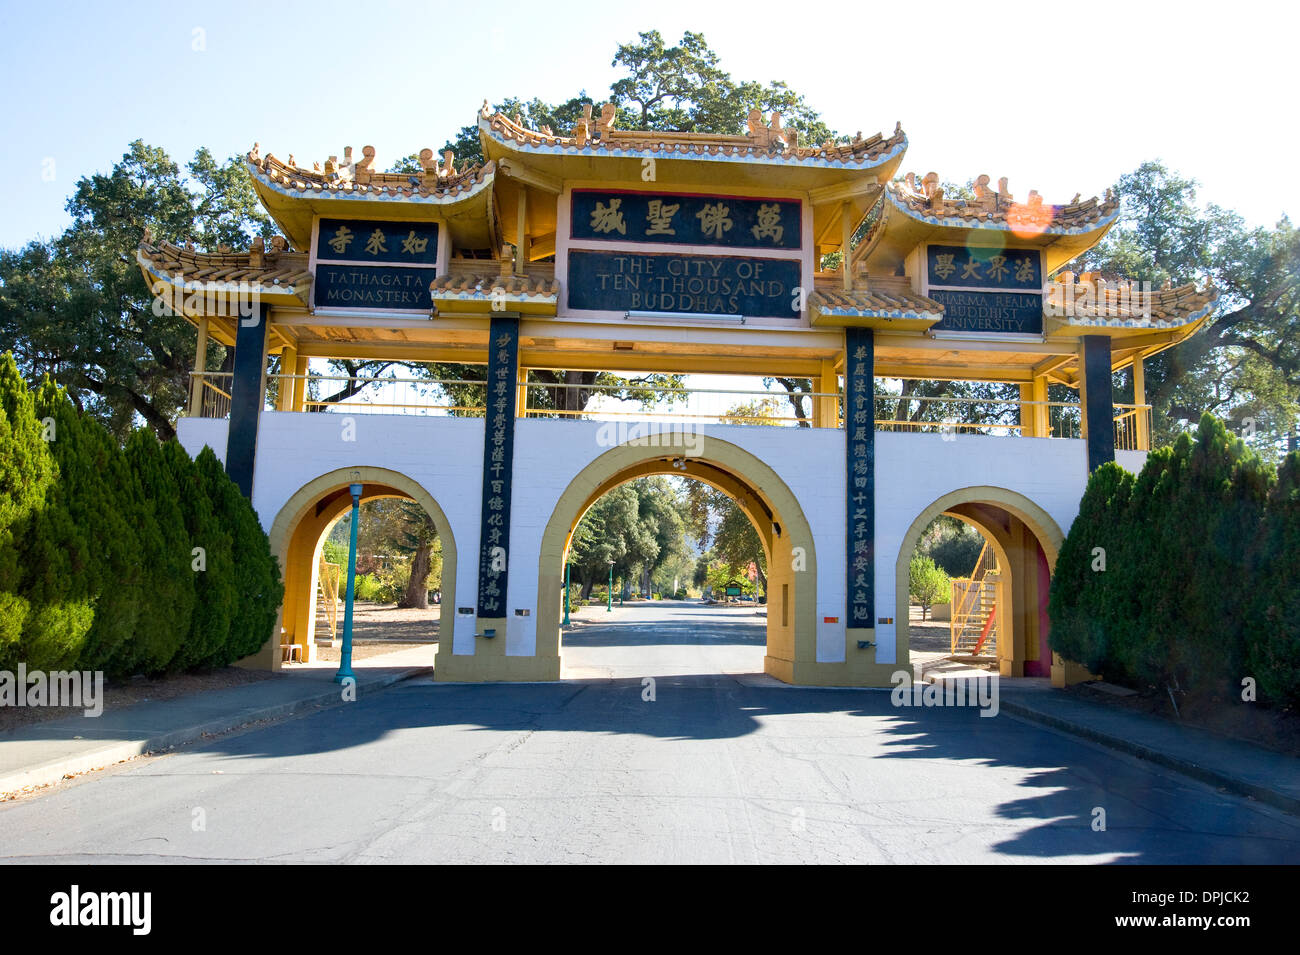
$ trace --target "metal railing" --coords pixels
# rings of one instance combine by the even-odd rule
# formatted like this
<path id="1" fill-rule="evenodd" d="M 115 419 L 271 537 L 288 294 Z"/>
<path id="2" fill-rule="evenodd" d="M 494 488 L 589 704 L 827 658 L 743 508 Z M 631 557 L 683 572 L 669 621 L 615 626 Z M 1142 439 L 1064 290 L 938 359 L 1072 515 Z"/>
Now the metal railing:
<path id="1" fill-rule="evenodd" d="M 949 434 L 1022 435 L 1026 433 L 1036 434 L 1041 429 L 1033 423 L 1036 414 L 1042 426 L 1042 437 L 1077 438 L 1081 436 L 1081 410 L 1079 404 L 1066 402 L 1036 402 L 1011 399 L 877 395 L 875 399 L 875 426 L 877 431 L 902 431 Z"/>
<path id="2" fill-rule="evenodd" d="M 522 417 L 599 421 L 637 420 L 646 421 L 797 427 L 837 427 L 841 394 L 778 390 L 753 390 L 698 388 L 671 388 L 645 385 L 549 384 L 531 382 L 525 386 L 525 400 Z"/>
<path id="3" fill-rule="evenodd" d="M 268 376 L 268 409 L 326 412 L 426 415 L 458 417 L 482 417 L 484 412 L 483 399 L 487 381 L 473 380 L 323 375 L 281 375 Z"/>
<path id="4" fill-rule="evenodd" d="M 839 392 L 673 387 L 636 384 L 580 384 L 531 382 L 513 385 L 521 390 L 520 417 L 599 421 L 645 421 L 791 427 L 843 427 L 843 395 Z M 483 417 L 487 381 L 384 376 L 302 375 L 268 375 L 267 410 Z M 951 396 L 875 395 L 874 422 L 876 431 L 926 433 L 1081 438 L 1083 412 L 1079 403 Z M 1149 450 L 1151 405 L 1115 405 L 1115 446 L 1117 450 Z M 199 383 L 197 417 L 224 418 L 230 413 L 232 372 L 204 372 L 191 375 Z"/>

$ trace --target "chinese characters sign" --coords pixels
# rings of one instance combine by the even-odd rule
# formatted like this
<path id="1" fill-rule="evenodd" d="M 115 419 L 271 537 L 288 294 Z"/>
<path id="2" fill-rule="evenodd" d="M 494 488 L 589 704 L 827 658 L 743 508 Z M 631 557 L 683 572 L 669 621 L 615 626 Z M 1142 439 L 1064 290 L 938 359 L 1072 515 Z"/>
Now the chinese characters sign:
<path id="1" fill-rule="evenodd" d="M 979 332 L 1008 332 L 1042 334 L 1043 277 L 1040 251 L 1035 249 L 970 249 L 965 247 L 931 245 L 927 253 L 927 275 L 930 297 L 945 306 L 945 317 L 933 327 L 940 330 Z"/>
<path id="2" fill-rule="evenodd" d="M 430 311 L 432 306 L 429 286 L 436 274 L 438 235 L 438 223 L 425 222 L 336 219 L 321 218 L 314 252 L 317 260 L 312 296 L 313 305 L 326 308 Z"/>
<path id="3" fill-rule="evenodd" d="M 428 222 L 345 220 L 321 218 L 319 228 L 316 252 L 317 260 L 358 262 L 370 264 L 435 265 L 437 261 L 438 224 Z"/>
<path id="4" fill-rule="evenodd" d="M 576 239 L 720 246 L 739 248 L 771 248 L 796 250 L 801 247 L 801 209 L 799 201 L 642 192 L 616 192 L 575 190 L 572 195 L 571 236 Z"/>
<path id="5" fill-rule="evenodd" d="M 848 628 L 872 628 L 874 611 L 874 347 L 873 330 L 868 328 L 849 328 L 845 330 L 846 352 L 844 406 L 847 477 L 847 525 L 846 530 L 847 560 Z"/>
<path id="6" fill-rule="evenodd" d="M 513 445 L 517 390 L 518 318 L 501 316 L 491 319 L 487 381 L 479 566 L 478 614 L 479 618 L 504 618 L 507 592 L 507 557 L 509 546 Z"/>
<path id="7" fill-rule="evenodd" d="M 569 307 L 573 309 L 720 314 L 799 319 L 796 287 L 800 284 L 801 264 L 796 260 L 723 256 L 572 250 L 568 258 Z"/>

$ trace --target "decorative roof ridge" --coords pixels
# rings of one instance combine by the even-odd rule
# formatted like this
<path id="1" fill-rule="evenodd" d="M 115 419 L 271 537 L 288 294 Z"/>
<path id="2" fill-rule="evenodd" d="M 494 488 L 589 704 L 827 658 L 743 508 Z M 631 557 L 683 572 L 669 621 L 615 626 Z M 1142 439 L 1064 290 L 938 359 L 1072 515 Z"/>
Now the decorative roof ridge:
<path id="1" fill-rule="evenodd" d="M 1112 221 L 1119 213 L 1119 200 L 1112 189 L 1107 189 L 1103 200 L 1096 197 L 1081 201 L 1078 194 L 1068 203 L 1061 205 L 1046 204 L 1036 190 L 1031 190 L 1025 202 L 1017 202 L 1009 190 L 1007 177 L 1001 177 L 997 191 L 989 187 L 990 177 L 985 173 L 976 178 L 973 188 L 975 196 L 972 200 L 946 198 L 936 172 L 931 171 L 919 180 L 910 172 L 900 181 L 891 182 L 886 190 L 894 205 L 913 217 L 934 224 L 962 227 L 989 228 L 1005 228 L 1030 234 L 1093 231 Z"/>
<path id="2" fill-rule="evenodd" d="M 361 159 L 353 160 L 352 146 L 345 147 L 343 161 L 332 155 L 324 163 L 316 162 L 310 170 L 296 164 L 292 153 L 286 162 L 270 153 L 262 155 L 256 142 L 245 158 L 257 177 L 288 191 L 309 192 L 351 193 L 359 197 L 388 195 L 419 196 L 440 199 L 474 191 L 495 173 L 495 162 L 475 163 L 457 170 L 453 150 L 443 150 L 441 165 L 431 149 L 425 148 L 416 156 L 423 170 L 419 173 L 390 173 L 374 170 L 375 150 L 373 146 L 363 146 Z"/>
<path id="3" fill-rule="evenodd" d="M 780 112 L 774 112 L 768 122 L 757 108 L 749 111 L 746 133 L 741 135 L 649 130 L 620 130 L 613 128 L 617 110 L 612 102 L 603 104 L 599 118 L 593 118 L 591 104 L 587 104 L 569 136 L 558 134 L 546 125 L 539 131 L 526 127 L 519 116 L 512 118 L 498 111 L 492 111 L 485 99 L 479 114 L 479 129 L 499 141 L 524 147 L 580 151 L 637 151 L 683 155 L 687 158 L 730 158 L 738 156 L 760 156 L 777 159 L 864 165 L 877 165 L 903 152 L 908 142 L 899 122 L 890 138 L 878 133 L 864 138 L 860 130 L 849 143 L 826 142 L 815 146 L 800 146 L 797 131 L 782 126 Z"/>

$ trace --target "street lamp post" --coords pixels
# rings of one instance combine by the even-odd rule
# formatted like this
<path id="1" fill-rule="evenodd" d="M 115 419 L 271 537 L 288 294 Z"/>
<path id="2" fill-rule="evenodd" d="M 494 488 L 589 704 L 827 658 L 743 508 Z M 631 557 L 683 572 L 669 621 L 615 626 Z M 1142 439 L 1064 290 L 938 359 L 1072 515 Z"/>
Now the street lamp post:
<path id="1" fill-rule="evenodd" d="M 613 577 L 613 571 L 614 561 L 609 559 L 609 581 L 607 593 L 607 612 L 612 612 L 612 599 Z"/>
<path id="2" fill-rule="evenodd" d="M 562 625 L 567 627 L 570 623 L 570 577 L 571 565 L 566 563 L 565 569 L 564 586 L 564 613 Z"/>
<path id="3" fill-rule="evenodd" d="M 353 473 L 349 490 L 352 500 L 349 555 L 345 602 L 344 631 L 340 665 L 334 679 L 337 684 L 349 679 L 356 680 L 351 666 L 353 617 L 360 500 L 363 488 L 358 471 Z"/>

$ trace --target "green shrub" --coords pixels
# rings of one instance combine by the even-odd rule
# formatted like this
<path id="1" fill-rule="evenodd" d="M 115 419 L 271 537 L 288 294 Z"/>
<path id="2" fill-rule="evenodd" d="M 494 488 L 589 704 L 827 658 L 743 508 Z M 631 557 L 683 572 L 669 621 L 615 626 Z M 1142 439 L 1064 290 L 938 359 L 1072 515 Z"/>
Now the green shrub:
<path id="1" fill-rule="evenodd" d="M 136 482 L 138 530 L 142 547 L 139 557 L 145 573 L 140 608 L 132 651 L 121 663 L 132 672 L 155 674 L 167 668 L 175 657 L 190 630 L 196 599 L 196 573 L 193 569 L 194 558 L 181 503 L 182 492 L 173 465 L 152 432 L 141 429 L 132 433 L 127 442 L 126 457 Z"/>
<path id="2" fill-rule="evenodd" d="M 11 355 L 6 352 L 0 359 L 0 669 L 13 670 L 19 658 L 20 640 L 31 606 L 22 586 L 22 575 L 27 559 L 24 555 L 32 542 L 32 525 L 45 506 L 47 495 L 56 477 L 56 467 L 43 435 L 43 428 L 35 414 L 33 398 Z"/>
<path id="3" fill-rule="evenodd" d="M 1251 600 L 1245 620 L 1246 676 L 1252 676 L 1257 680 L 1259 701 L 1270 704 L 1300 706 L 1300 452 L 1291 452 L 1284 461 L 1269 497 L 1266 517 L 1254 543 L 1250 565 L 1252 582 Z"/>
<path id="4" fill-rule="evenodd" d="M 214 452 L 206 446 L 194 460 L 175 442 L 168 442 L 163 448 L 165 459 L 181 491 L 180 506 L 190 550 L 202 548 L 202 570 L 191 569 L 196 601 L 186 637 L 169 664 L 169 670 L 185 670 L 214 665 L 224 658 L 237 596 L 233 574 L 232 535 L 220 521 L 209 487 L 220 480 L 228 480 Z"/>

